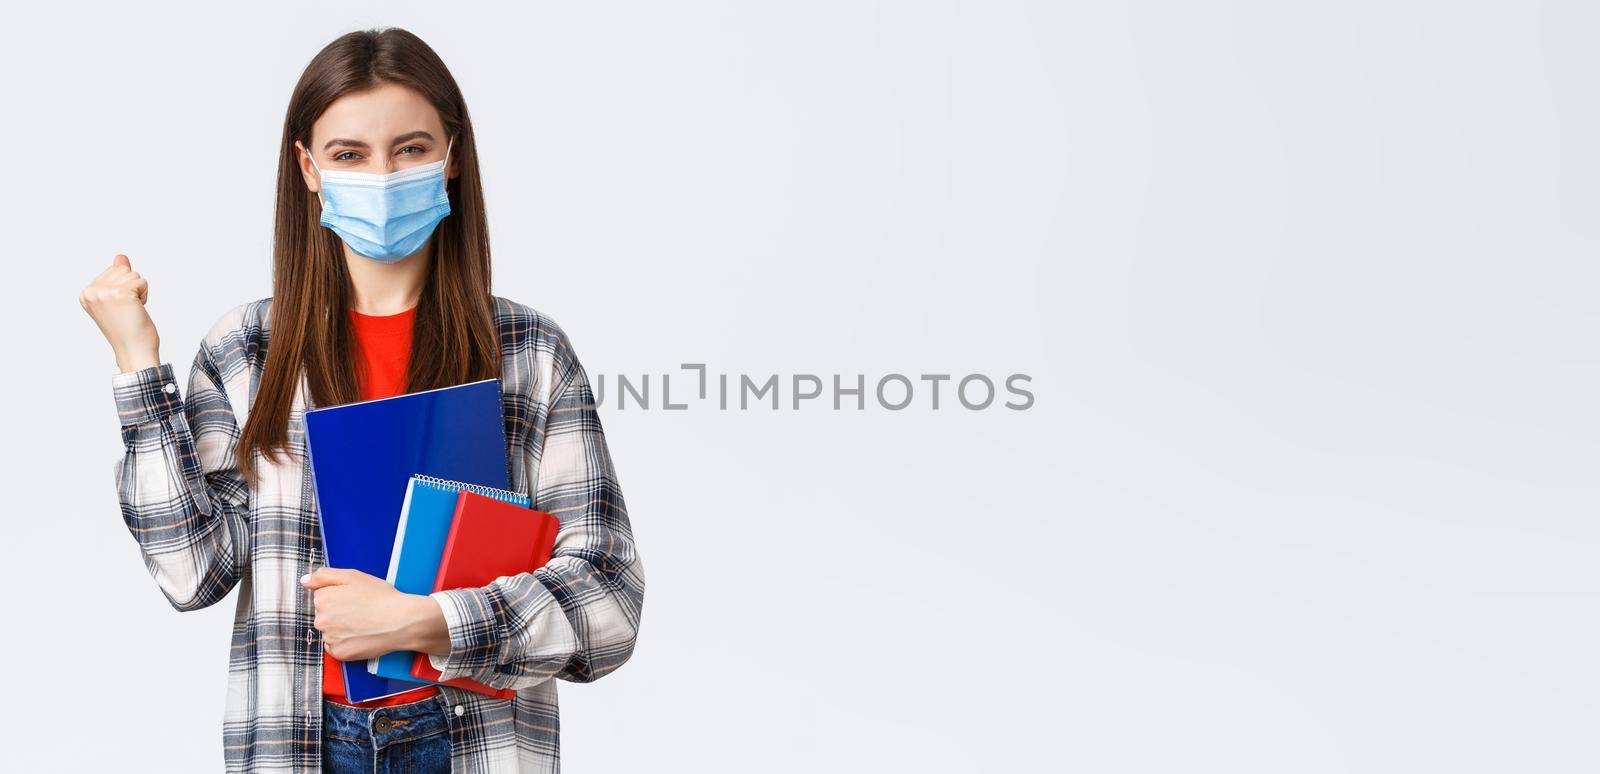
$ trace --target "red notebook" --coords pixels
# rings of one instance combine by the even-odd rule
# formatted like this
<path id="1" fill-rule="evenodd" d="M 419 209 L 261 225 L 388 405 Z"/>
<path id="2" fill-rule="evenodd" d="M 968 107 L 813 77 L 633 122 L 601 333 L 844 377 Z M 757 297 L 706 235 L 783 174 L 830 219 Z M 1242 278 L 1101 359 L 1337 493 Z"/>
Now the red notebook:
<path id="1" fill-rule="evenodd" d="M 549 561 L 560 522 L 552 515 L 463 489 L 459 494 L 455 514 L 446 542 L 434 591 L 484 586 L 499 578 L 533 571 Z M 514 698 L 515 690 L 493 688 L 465 678 L 454 678 L 444 684 L 508 699 Z M 427 653 L 417 653 L 411 672 L 416 677 L 438 682 L 441 673 L 432 667 Z"/>

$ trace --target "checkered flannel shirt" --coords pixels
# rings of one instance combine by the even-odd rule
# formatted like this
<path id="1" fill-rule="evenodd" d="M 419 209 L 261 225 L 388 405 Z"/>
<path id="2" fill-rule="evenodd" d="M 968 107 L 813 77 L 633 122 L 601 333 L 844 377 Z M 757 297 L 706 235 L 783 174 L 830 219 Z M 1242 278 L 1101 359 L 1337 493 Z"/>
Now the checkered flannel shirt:
<path id="1" fill-rule="evenodd" d="M 274 461 L 256 453 L 260 484 L 247 487 L 237 470 L 234 447 L 258 387 L 269 344 L 271 297 L 231 308 L 203 338 L 189 374 L 187 390 L 179 390 L 170 362 L 112 376 L 124 450 L 114 469 L 122 515 L 156 584 L 178 611 L 194 610 L 214 604 L 239 587 L 223 722 L 224 762 L 228 772 L 320 772 L 323 646 L 315 628 L 311 594 L 297 579 L 325 562 L 311 477 L 307 468 L 303 412 L 312 405 L 303 375 L 290 413 L 288 457 Z M 451 654 L 429 657 L 446 681 L 460 676 L 518 692 L 510 701 L 440 685 L 448 706 L 454 772 L 559 772 L 557 681 L 590 682 L 620 667 L 633 652 L 642 611 L 645 575 L 587 377 L 563 330 L 528 306 L 493 296 L 503 364 L 501 387 L 514 489 L 531 492 L 533 507 L 559 517 L 561 525 L 550 563 L 534 572 L 503 577 L 484 587 L 435 592 L 448 627 Z"/>

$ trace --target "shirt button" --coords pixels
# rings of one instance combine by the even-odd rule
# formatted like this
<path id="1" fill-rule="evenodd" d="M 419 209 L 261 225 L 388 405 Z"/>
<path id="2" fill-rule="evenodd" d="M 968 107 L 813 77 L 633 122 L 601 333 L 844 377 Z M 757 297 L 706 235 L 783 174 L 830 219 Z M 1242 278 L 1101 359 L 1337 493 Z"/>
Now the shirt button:
<path id="1" fill-rule="evenodd" d="M 175 392 L 177 389 L 175 384 L 169 382 L 164 385 L 163 389 L 165 392 L 170 394 Z"/>
<path id="2" fill-rule="evenodd" d="M 306 633 L 306 640 L 309 642 L 315 641 L 315 631 L 314 627 L 308 629 Z"/>
<path id="3" fill-rule="evenodd" d="M 463 705 L 457 704 L 454 708 L 454 712 L 457 717 L 464 715 L 465 710 Z"/>

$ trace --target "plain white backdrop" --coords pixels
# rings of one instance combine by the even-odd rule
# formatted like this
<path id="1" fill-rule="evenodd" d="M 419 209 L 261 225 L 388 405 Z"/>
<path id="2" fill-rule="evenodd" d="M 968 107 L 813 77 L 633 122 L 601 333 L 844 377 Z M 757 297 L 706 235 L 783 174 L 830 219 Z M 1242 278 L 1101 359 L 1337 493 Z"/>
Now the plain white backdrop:
<path id="1" fill-rule="evenodd" d="M 571 772 L 1578 772 L 1600 767 L 1600 599 L 1600 409 L 1597 47 L 1600 7 L 1568 2 L 987 2 L 273 3 L 169 6 L 7 2 L 0 23 L 5 249 L 3 570 L 4 764 L 8 771 L 216 771 L 233 596 L 204 612 L 175 613 L 150 578 L 119 515 L 112 470 L 122 451 L 110 385 L 116 364 L 75 296 L 120 251 L 151 281 L 150 307 L 181 384 L 207 327 L 230 306 L 268 295 L 275 151 L 290 90 L 309 57 L 341 32 L 383 24 L 410 28 L 440 52 L 464 90 L 479 137 L 499 293 L 543 310 L 566 328 L 591 373 L 660 374 L 692 361 L 729 374 L 1031 373 L 1032 409 L 774 410 L 602 411 L 648 577 L 641 641 L 631 663 L 593 685 L 561 684 L 564 769 Z"/>

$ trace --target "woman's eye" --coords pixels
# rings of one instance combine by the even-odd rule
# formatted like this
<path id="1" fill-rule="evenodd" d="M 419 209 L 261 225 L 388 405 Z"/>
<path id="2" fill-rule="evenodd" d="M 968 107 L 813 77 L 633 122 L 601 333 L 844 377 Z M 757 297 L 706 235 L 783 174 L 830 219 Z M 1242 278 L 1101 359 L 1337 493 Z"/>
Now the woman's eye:
<path id="1" fill-rule="evenodd" d="M 408 153 L 421 153 L 426 151 L 422 147 L 413 145 L 403 147 L 399 152 L 403 154 Z"/>
<path id="2" fill-rule="evenodd" d="M 335 156 L 335 161 L 347 161 L 354 160 L 360 156 L 353 151 L 344 151 Z"/>

